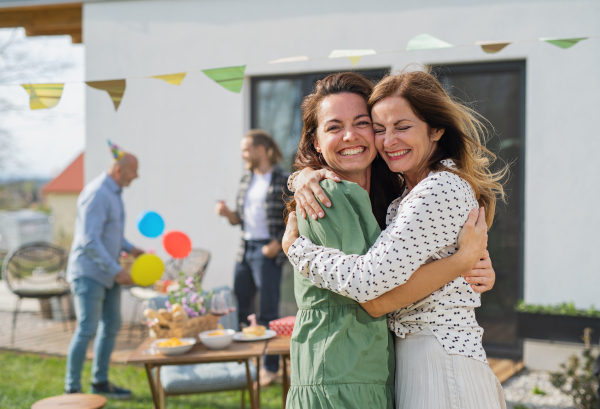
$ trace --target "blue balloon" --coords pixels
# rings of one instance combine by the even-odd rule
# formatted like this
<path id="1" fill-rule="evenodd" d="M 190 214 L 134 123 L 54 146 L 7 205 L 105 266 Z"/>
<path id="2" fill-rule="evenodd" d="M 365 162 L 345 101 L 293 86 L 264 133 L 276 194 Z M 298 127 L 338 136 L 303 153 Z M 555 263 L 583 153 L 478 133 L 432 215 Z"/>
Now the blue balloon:
<path id="1" fill-rule="evenodd" d="M 141 234 L 147 237 L 151 238 L 155 238 L 159 236 L 163 233 L 165 225 L 162 217 L 157 213 L 153 211 L 144 211 L 137 216 L 137 222 L 138 228 Z"/>

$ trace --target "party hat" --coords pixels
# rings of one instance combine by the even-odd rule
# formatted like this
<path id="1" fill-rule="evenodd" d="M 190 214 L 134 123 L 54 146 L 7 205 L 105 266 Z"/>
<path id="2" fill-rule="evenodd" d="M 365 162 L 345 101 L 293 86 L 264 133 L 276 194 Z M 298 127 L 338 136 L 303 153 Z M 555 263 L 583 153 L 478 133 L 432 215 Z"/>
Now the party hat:
<path id="1" fill-rule="evenodd" d="M 125 152 L 120 149 L 117 145 L 113 143 L 109 140 L 107 140 L 109 146 L 113 156 L 116 161 L 120 160 L 121 159 L 125 156 Z"/>

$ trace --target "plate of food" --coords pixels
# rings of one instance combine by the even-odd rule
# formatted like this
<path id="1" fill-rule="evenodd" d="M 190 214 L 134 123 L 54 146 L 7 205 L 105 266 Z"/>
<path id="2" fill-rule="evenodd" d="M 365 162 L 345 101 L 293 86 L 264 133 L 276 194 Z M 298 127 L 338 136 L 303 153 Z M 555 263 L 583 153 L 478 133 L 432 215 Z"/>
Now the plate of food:
<path id="1" fill-rule="evenodd" d="M 243 328 L 241 332 L 234 334 L 233 339 L 237 341 L 253 341 L 264 340 L 272 338 L 278 334 L 275 331 L 266 329 L 267 327 L 260 325 Z"/>
<path id="2" fill-rule="evenodd" d="M 195 338 L 174 338 L 163 338 L 155 340 L 151 345 L 151 348 L 157 349 L 159 351 L 164 355 L 169 356 L 181 355 L 186 353 L 193 347 L 196 342 Z"/>

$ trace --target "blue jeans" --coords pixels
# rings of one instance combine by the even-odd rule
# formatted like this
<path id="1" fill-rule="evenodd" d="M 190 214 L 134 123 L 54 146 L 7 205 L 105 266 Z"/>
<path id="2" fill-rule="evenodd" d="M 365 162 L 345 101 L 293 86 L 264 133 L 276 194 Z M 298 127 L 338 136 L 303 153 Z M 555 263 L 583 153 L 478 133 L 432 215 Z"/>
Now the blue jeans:
<path id="1" fill-rule="evenodd" d="M 249 240 L 245 242 L 245 251 L 242 263 L 236 263 L 234 275 L 234 291 L 239 303 L 239 322 L 248 324 L 247 318 L 252 310 L 255 294 L 259 292 L 259 310 L 257 316 L 258 324 L 268 327 L 268 322 L 279 318 L 278 311 L 280 296 L 281 266 L 276 265 L 276 260 L 265 257 L 262 253 L 262 247 L 270 242 L 270 238 L 265 240 Z M 264 367 L 271 372 L 277 372 L 279 367 L 279 356 L 266 356 Z"/>
<path id="2" fill-rule="evenodd" d="M 86 355 L 86 351 L 90 341 L 95 337 L 92 373 L 92 383 L 108 382 L 108 368 L 116 337 L 121 327 L 121 286 L 115 283 L 112 289 L 107 289 L 95 280 L 85 277 L 81 277 L 74 280 L 71 284 L 71 291 L 74 298 L 74 302 L 77 319 L 77 327 L 71 341 L 68 352 L 65 385 L 65 390 L 81 390 L 81 374 Z M 95 335 L 99 329 L 99 336 Z"/>

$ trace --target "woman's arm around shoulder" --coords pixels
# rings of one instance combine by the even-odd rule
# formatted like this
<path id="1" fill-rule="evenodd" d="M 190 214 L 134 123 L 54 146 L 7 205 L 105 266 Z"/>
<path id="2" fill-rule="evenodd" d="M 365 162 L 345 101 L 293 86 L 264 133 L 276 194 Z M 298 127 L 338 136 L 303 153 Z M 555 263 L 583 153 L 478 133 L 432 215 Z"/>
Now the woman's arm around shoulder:
<path id="1" fill-rule="evenodd" d="M 380 235 L 375 243 L 365 255 L 347 254 L 338 250 L 315 245 L 305 238 L 300 237 L 289 250 L 288 257 L 302 275 L 314 282 L 324 280 L 333 291 L 361 302 L 369 301 L 394 288 L 407 282 L 414 271 L 442 248 L 455 244 L 460 229 L 466 220 L 470 210 L 461 194 L 448 177 L 430 177 L 423 183 L 414 188 L 401 204 L 401 209 L 391 225 Z"/>

